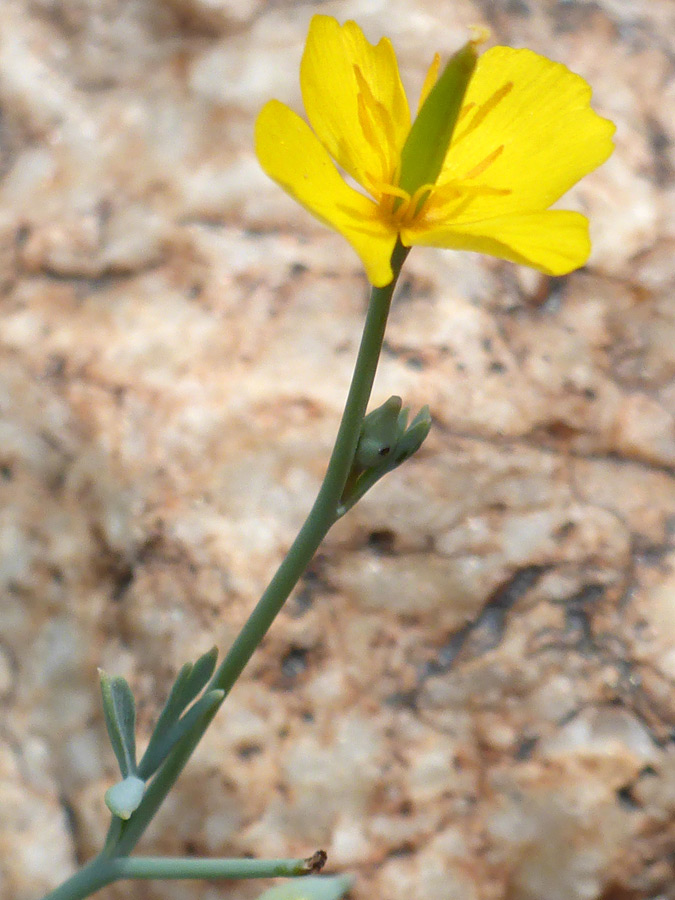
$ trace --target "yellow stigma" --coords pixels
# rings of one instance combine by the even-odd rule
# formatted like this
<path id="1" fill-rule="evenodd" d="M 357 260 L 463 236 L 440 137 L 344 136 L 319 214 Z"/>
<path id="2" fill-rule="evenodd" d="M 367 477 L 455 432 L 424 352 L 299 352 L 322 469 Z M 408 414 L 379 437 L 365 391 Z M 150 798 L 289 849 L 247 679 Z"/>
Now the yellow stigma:
<path id="1" fill-rule="evenodd" d="M 486 43 L 491 38 L 491 31 L 489 27 L 479 24 L 474 24 L 469 26 L 470 38 L 471 43 L 474 47 L 476 49 Z"/>

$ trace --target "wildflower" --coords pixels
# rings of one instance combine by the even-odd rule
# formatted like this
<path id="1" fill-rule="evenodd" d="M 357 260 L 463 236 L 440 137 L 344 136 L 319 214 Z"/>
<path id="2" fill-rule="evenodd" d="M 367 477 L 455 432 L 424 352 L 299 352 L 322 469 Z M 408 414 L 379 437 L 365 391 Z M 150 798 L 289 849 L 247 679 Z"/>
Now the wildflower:
<path id="1" fill-rule="evenodd" d="M 585 81 L 562 65 L 528 50 L 495 46 L 479 57 L 469 81 L 439 172 L 412 192 L 401 185 L 402 157 L 411 128 L 411 117 L 392 44 L 384 37 L 376 46 L 369 43 L 355 22 L 338 23 L 334 18 L 317 14 L 312 20 L 302 60 L 300 82 L 309 125 L 287 106 L 273 99 L 263 107 L 256 124 L 256 151 L 263 170 L 311 213 L 344 236 L 359 255 L 371 283 L 379 288 L 392 281 L 391 255 L 399 238 L 404 246 L 425 245 L 481 252 L 535 268 L 550 275 L 562 275 L 586 263 L 590 250 L 587 219 L 578 212 L 548 208 L 584 176 L 605 161 L 612 151 L 613 125 L 590 108 L 591 89 Z M 436 80 L 439 66 L 437 56 L 427 75 L 420 103 L 421 109 Z M 356 190 L 339 171 L 366 191 Z"/>

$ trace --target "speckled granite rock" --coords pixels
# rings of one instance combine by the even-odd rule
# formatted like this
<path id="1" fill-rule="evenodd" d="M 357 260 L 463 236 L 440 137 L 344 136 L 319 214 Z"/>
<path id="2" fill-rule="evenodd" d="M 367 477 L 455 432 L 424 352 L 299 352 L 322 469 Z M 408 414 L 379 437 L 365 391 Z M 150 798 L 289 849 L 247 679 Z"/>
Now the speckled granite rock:
<path id="1" fill-rule="evenodd" d="M 416 91 L 432 53 L 458 47 L 472 22 L 488 22 L 499 42 L 529 46 L 568 64 L 593 83 L 597 108 L 618 122 L 616 155 L 575 190 L 572 201 L 591 215 L 595 249 L 587 270 L 555 281 L 495 260 L 419 249 L 411 255 L 392 317 L 373 402 L 397 392 L 414 408 L 429 402 L 436 425 L 421 454 L 375 489 L 333 532 L 163 809 L 143 848 L 160 853 L 303 855 L 325 846 L 330 868 L 356 871 L 355 900 L 630 900 L 671 895 L 675 846 L 675 396 L 674 7 L 670 0 L 459 2 L 322 2 L 323 12 L 358 19 L 372 39 L 388 33 L 399 50 L 406 82 Z M 56 884 L 99 847 L 108 822 L 102 798 L 115 773 L 98 706 L 96 666 L 128 676 L 138 694 L 140 730 L 145 736 L 179 666 L 215 643 L 227 647 L 291 541 L 320 481 L 343 402 L 365 307 L 365 283 L 353 253 L 264 178 L 251 152 L 256 109 L 271 95 L 300 106 L 297 69 L 312 5 L 254 0 L 4 0 L 0 30 L 0 355 L 0 899 L 27 900 Z M 106 898 L 211 898 L 223 894 L 216 884 L 151 884 L 111 886 Z M 228 886 L 234 900 L 257 896 L 259 884 Z"/>

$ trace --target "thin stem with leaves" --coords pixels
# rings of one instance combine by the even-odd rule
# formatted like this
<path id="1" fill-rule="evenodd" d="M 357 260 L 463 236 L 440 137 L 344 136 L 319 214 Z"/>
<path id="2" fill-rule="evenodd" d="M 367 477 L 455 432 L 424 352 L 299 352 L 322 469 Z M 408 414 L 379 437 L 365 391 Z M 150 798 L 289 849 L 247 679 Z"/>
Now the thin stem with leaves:
<path id="1" fill-rule="evenodd" d="M 120 877 L 151 877 L 138 874 L 143 866 L 126 859 L 133 850 L 187 763 L 213 718 L 311 561 L 316 551 L 332 526 L 342 514 L 341 500 L 353 463 L 380 356 L 393 293 L 408 250 L 398 243 L 392 258 L 393 279 L 386 287 L 372 289 L 362 336 L 347 399 L 328 467 L 316 499 L 306 520 L 267 588 L 212 678 L 206 690 L 221 690 L 223 694 L 220 703 L 210 710 L 175 746 L 150 782 L 140 804 L 127 821 L 113 817 L 104 848 L 100 854 L 62 885 L 47 895 L 43 900 L 80 900 Z M 186 862 L 184 870 L 194 872 L 201 866 L 202 876 L 160 875 L 161 867 L 155 869 L 158 877 L 223 877 L 207 875 L 209 860 Z M 173 873 L 181 872 L 181 860 L 175 860 L 170 869 Z"/>

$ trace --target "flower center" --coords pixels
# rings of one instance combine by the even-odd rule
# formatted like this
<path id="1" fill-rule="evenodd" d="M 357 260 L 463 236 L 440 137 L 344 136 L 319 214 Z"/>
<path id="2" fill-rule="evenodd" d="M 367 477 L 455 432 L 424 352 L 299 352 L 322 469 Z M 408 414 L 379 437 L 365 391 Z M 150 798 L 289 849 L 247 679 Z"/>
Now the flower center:
<path id="1" fill-rule="evenodd" d="M 378 204 L 378 215 L 395 231 L 419 225 L 431 226 L 461 215 L 479 196 L 502 196 L 510 194 L 510 190 L 475 183 L 475 179 L 484 174 L 500 156 L 504 150 L 503 144 L 488 154 L 468 171 L 454 177 L 442 184 L 423 184 L 411 194 L 398 186 L 400 171 L 400 150 L 397 146 L 394 126 L 390 111 L 375 97 L 359 66 L 353 65 L 358 88 L 357 101 L 357 114 L 363 135 L 373 152 L 369 170 L 364 172 L 362 184 Z M 474 131 L 514 88 L 513 81 L 505 83 L 480 104 L 470 102 L 460 111 L 459 122 L 462 126 L 452 142 L 450 149 Z"/>
<path id="2" fill-rule="evenodd" d="M 417 217 L 421 215 L 426 201 L 433 189 L 434 184 L 425 184 L 419 187 L 412 195 L 394 184 L 382 183 L 377 186 L 376 195 L 379 199 L 379 211 L 382 217 L 397 231 L 404 227 L 410 227 Z"/>

